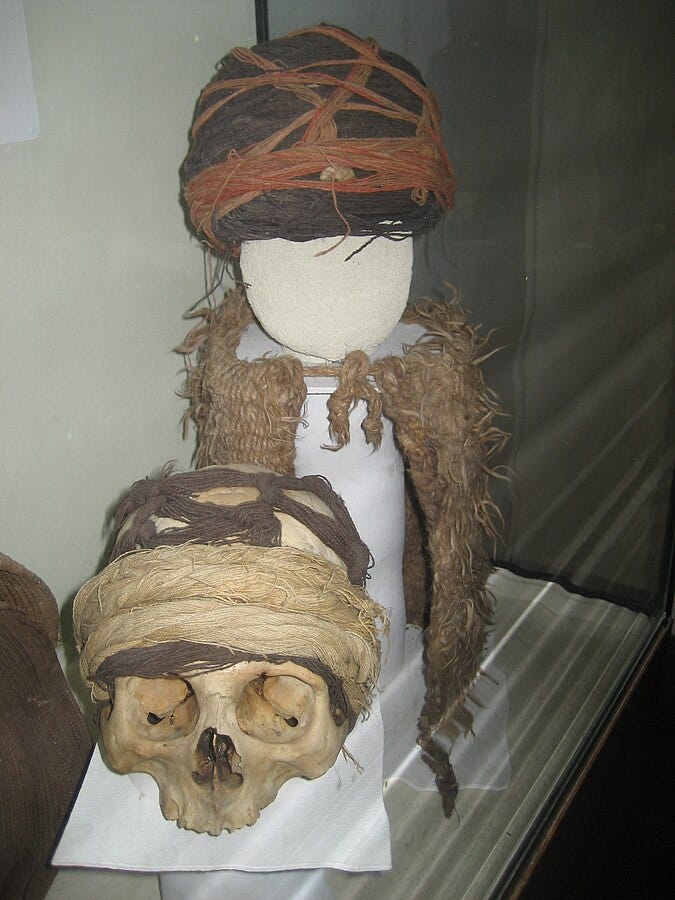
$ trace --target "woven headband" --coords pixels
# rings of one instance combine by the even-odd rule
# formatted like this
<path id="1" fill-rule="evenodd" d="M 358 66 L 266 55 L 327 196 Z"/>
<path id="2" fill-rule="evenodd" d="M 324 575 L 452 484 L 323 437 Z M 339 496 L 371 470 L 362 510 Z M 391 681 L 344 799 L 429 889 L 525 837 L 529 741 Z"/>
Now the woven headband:
<path id="1" fill-rule="evenodd" d="M 118 558 L 83 586 L 74 600 L 73 621 L 82 674 L 97 701 L 108 698 L 110 671 L 103 677 L 98 674 L 107 661 L 126 651 L 187 642 L 196 647 L 189 669 L 199 668 L 199 645 L 222 647 L 237 654 L 248 653 L 259 657 L 315 659 L 340 680 L 348 703 L 356 714 L 368 706 L 379 671 L 378 618 L 386 629 L 385 613 L 336 566 L 307 552 L 285 547 L 216 546 L 185 544 L 132 552 Z M 164 664 L 171 670 L 170 658 Z"/>

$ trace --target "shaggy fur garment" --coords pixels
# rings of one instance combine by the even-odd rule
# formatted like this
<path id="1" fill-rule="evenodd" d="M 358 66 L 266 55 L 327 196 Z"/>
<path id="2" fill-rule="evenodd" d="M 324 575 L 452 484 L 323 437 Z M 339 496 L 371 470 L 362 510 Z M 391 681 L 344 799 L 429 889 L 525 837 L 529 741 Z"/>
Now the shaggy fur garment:
<path id="1" fill-rule="evenodd" d="M 338 448 L 349 442 L 349 413 L 356 401 L 364 400 L 368 411 L 361 426 L 368 442 L 377 448 L 382 434 L 382 413 L 391 420 L 407 471 L 406 540 L 404 579 L 408 622 L 425 626 L 426 697 L 419 718 L 420 743 L 434 772 L 447 815 L 453 807 L 457 786 L 447 756 L 433 740 L 432 734 L 441 728 L 452 737 L 472 727 L 466 702 L 484 651 L 486 629 L 491 620 L 491 605 L 485 589 L 490 566 L 487 543 L 495 534 L 494 519 L 499 515 L 488 494 L 489 460 L 502 446 L 506 435 L 493 423 L 500 409 L 485 385 L 479 368 L 485 341 L 471 328 L 457 304 L 425 300 L 406 311 L 403 322 L 421 324 L 427 333 L 401 356 L 371 361 L 363 351 L 353 351 L 339 366 L 307 367 L 291 355 L 250 361 L 237 359 L 236 350 L 244 329 L 255 320 L 241 287 L 228 293 L 220 306 L 196 311 L 202 319 L 178 350 L 188 355 L 187 395 L 198 438 L 197 466 L 238 462 L 256 463 L 290 475 L 294 472 L 295 440 L 306 395 L 305 376 L 334 375 L 339 384 L 328 402 L 329 429 Z M 196 365 L 190 364 L 189 355 L 196 351 Z"/>

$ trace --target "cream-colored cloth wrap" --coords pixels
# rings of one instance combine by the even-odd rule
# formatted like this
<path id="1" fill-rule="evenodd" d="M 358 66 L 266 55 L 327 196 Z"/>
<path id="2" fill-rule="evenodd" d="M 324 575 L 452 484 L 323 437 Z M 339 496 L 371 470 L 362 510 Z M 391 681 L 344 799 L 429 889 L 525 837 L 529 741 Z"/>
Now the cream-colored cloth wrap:
<path id="1" fill-rule="evenodd" d="M 96 672 L 104 661 L 120 651 L 152 647 L 165 642 L 185 641 L 225 647 L 236 651 L 317 659 L 341 679 L 346 698 L 356 714 L 367 707 L 379 672 L 379 645 L 376 622 L 382 611 L 360 587 L 351 584 L 341 569 L 304 551 L 286 547 L 217 546 L 187 544 L 128 553 L 114 561 L 81 588 L 74 603 L 74 624 L 83 678 L 91 684 L 94 700 L 106 699 L 106 689 L 96 682 Z"/>

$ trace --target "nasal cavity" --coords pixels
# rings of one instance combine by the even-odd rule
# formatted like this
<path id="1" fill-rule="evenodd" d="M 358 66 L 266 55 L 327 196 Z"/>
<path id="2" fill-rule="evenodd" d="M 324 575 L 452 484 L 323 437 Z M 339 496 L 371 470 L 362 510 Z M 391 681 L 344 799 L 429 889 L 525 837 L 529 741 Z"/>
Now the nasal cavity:
<path id="1" fill-rule="evenodd" d="M 217 733 L 216 729 L 212 727 L 204 730 L 199 739 L 193 755 L 195 768 L 191 772 L 192 778 L 197 784 L 215 786 L 216 781 L 231 787 L 237 787 L 244 781 L 241 772 L 241 759 L 230 736 Z"/>

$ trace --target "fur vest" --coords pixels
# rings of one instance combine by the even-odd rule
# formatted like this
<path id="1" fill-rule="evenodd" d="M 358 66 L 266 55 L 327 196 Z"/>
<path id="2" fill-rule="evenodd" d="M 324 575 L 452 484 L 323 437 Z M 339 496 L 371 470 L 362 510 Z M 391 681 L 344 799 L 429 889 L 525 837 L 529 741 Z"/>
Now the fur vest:
<path id="1" fill-rule="evenodd" d="M 420 743 L 435 774 L 447 815 L 452 808 L 457 787 L 449 761 L 431 736 L 440 728 L 451 737 L 472 727 L 465 703 L 480 664 L 492 609 L 485 587 L 490 568 L 487 542 L 495 536 L 494 520 L 499 515 L 488 494 L 489 459 L 502 448 L 506 435 L 493 423 L 500 409 L 483 382 L 479 366 L 485 341 L 470 327 L 458 304 L 426 300 L 406 310 L 402 322 L 421 324 L 427 333 L 401 355 L 371 361 L 363 351 L 353 351 L 337 366 L 309 367 L 290 355 L 251 361 L 238 359 L 236 352 L 243 330 L 255 320 L 242 287 L 229 292 L 219 306 L 194 312 L 201 320 L 178 350 L 187 355 L 188 367 L 186 394 L 197 433 L 197 466 L 238 462 L 256 463 L 284 474 L 294 474 L 295 440 L 306 395 L 305 376 L 333 375 L 339 384 L 327 402 L 330 434 L 339 447 L 349 442 L 349 413 L 355 401 L 364 400 L 368 411 L 361 426 L 368 442 L 377 448 L 382 434 L 382 414 L 392 420 L 395 438 L 406 464 L 406 528 L 404 562 L 404 582 L 408 622 L 424 627 L 426 695 L 419 721 Z"/>

